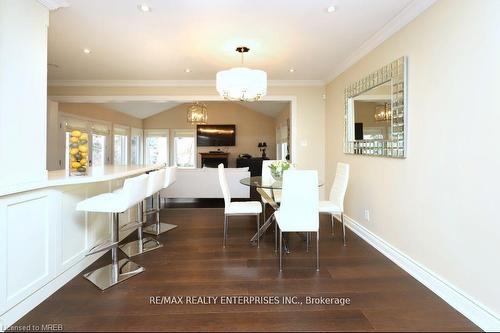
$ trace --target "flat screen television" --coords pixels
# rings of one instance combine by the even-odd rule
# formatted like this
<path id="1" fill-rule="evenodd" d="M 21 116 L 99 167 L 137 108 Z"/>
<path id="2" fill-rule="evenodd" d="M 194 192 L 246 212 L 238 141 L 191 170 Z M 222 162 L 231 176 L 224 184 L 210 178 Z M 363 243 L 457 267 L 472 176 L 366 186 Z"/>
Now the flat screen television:
<path id="1" fill-rule="evenodd" d="M 197 125 L 197 146 L 235 146 L 235 140 L 236 130 L 235 125 Z"/>

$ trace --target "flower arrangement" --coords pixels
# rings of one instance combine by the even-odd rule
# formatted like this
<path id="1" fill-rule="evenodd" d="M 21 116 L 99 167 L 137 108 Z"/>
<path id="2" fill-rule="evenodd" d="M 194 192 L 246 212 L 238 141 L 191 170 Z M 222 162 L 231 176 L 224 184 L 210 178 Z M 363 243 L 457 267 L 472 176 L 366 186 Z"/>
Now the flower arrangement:
<path id="1" fill-rule="evenodd" d="M 283 176 L 283 172 L 286 170 L 290 169 L 292 166 L 292 164 L 286 161 L 284 161 L 280 160 L 280 161 L 273 162 L 269 167 L 270 168 L 272 177 L 277 181 L 281 181 Z"/>

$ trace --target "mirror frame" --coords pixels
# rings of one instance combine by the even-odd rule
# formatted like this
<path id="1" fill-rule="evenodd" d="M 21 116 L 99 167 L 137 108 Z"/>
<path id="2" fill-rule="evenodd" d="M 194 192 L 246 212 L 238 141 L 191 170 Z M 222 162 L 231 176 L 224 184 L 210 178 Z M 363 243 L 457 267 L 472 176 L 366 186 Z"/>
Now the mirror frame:
<path id="1" fill-rule="evenodd" d="M 378 156 L 396 158 L 407 158 L 407 127 L 408 123 L 407 116 L 407 58 L 404 56 L 384 66 L 364 77 L 358 81 L 346 87 L 344 92 L 345 98 L 344 129 L 344 153 L 358 155 Z M 365 92 L 386 82 L 391 82 L 391 136 L 390 140 L 349 140 L 354 137 L 354 121 L 349 121 L 354 118 L 353 102 L 353 98 Z"/>

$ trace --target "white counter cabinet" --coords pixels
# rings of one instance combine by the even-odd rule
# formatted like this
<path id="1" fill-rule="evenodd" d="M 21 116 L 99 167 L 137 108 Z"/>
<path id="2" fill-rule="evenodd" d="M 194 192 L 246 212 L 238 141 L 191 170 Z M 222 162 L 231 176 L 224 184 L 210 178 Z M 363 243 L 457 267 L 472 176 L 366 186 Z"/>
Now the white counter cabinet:
<path id="1" fill-rule="evenodd" d="M 48 181 L 23 185 L 0 190 L 0 331 L 13 323 L 82 271 L 105 252 L 85 258 L 87 251 L 97 244 L 110 238 L 111 214 L 79 212 L 75 210 L 76 204 L 83 199 L 99 194 L 109 192 L 121 187 L 124 179 L 158 168 L 160 166 L 124 166 L 118 167 L 108 166 L 103 168 L 95 168 L 89 172 L 89 176 L 79 177 L 67 177 L 64 171 L 50 172 Z M 137 216 L 134 208 L 120 215 L 122 225 L 128 222 Z M 119 235 L 123 238 L 128 235 Z"/>

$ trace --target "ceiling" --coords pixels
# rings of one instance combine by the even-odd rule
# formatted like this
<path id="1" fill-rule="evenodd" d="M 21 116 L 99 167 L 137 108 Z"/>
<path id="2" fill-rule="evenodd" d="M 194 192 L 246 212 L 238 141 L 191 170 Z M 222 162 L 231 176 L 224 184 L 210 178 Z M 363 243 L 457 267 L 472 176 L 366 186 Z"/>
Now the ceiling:
<path id="1" fill-rule="evenodd" d="M 245 64 L 249 67 L 266 70 L 270 80 L 324 80 L 331 75 L 335 67 L 344 62 L 406 7 L 412 4 L 411 0 L 177 0 L 67 0 L 70 6 L 51 12 L 49 31 L 49 63 L 57 66 L 49 66 L 49 80 L 213 80 L 217 71 L 239 65 L 241 60 L 234 50 L 236 46 L 245 45 L 251 49 L 245 59 Z M 138 3 L 145 3 L 152 7 L 152 12 L 141 12 L 138 8 Z M 334 4 L 336 10 L 329 14 L 325 8 Z M 88 47 L 90 55 L 81 51 Z M 292 74 L 290 68 L 296 69 Z"/>
<path id="2" fill-rule="evenodd" d="M 127 114 L 138 118 L 143 119 L 164 111 L 166 111 L 186 102 L 187 101 L 166 101 L 158 102 L 136 101 L 129 101 L 125 102 L 118 102 L 98 103 L 103 107 Z M 255 111 L 276 118 L 289 102 L 281 101 L 259 101 L 257 102 L 233 102 Z M 207 102 L 205 103 L 209 104 L 212 102 Z"/>
<path id="3" fill-rule="evenodd" d="M 106 108 L 114 110 L 120 112 L 142 119 L 147 118 L 151 116 L 161 112 L 172 108 L 182 103 L 180 102 L 171 101 L 159 102 L 133 101 L 127 102 L 117 102 L 101 103 L 100 105 Z"/>

